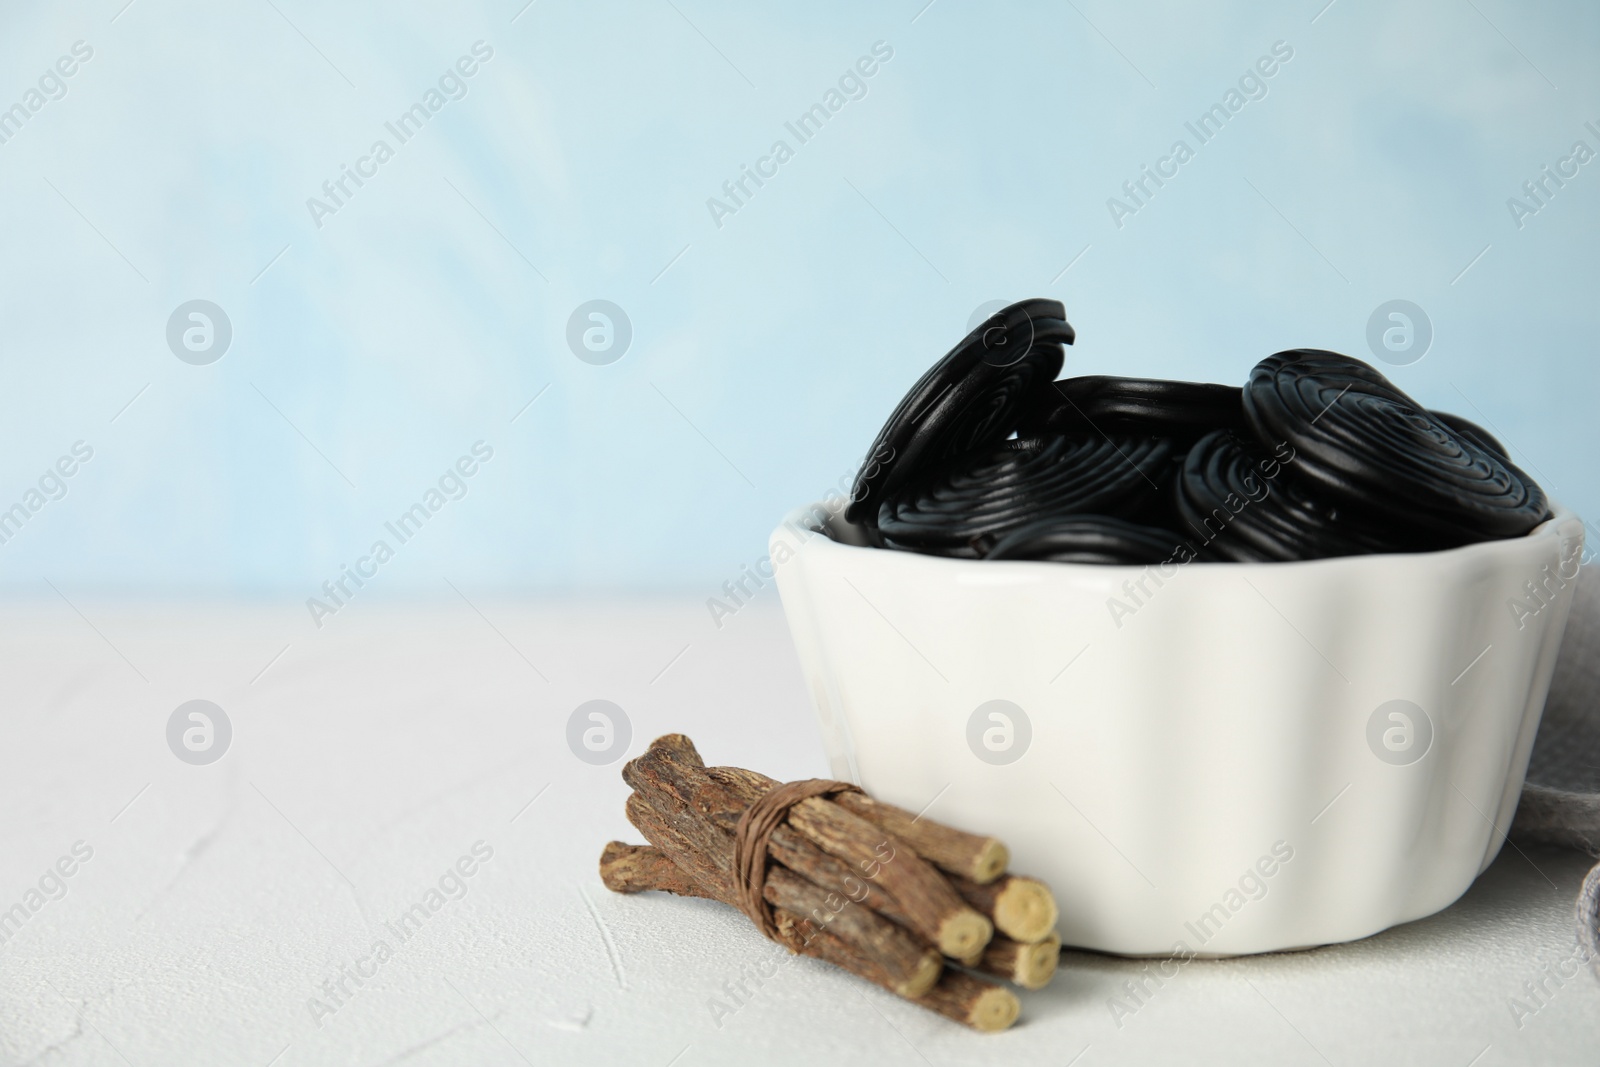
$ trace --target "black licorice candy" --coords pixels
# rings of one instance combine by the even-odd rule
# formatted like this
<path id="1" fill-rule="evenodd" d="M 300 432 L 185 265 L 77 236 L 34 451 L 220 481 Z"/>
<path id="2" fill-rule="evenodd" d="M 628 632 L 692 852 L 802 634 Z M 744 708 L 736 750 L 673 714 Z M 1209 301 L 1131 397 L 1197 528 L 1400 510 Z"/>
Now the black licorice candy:
<path id="1" fill-rule="evenodd" d="M 1186 562 L 1195 552 L 1185 539 L 1172 531 L 1139 524 L 1109 515 L 1075 515 L 1037 520 L 1015 529 L 989 546 L 981 558 L 989 560 L 1019 560 L 1120 565 L 1155 565 L 1170 561 Z"/>
<path id="2" fill-rule="evenodd" d="M 1035 389 L 1047 386 L 1062 367 L 1062 344 L 1071 344 L 1075 335 L 1058 300 L 1034 299 L 1013 304 L 981 323 L 919 379 L 893 412 L 875 440 L 854 485 L 846 515 L 848 521 L 870 525 L 887 497 L 913 479 L 921 469 L 944 458 L 996 444 L 1016 431 L 1019 411 Z"/>
<path id="3" fill-rule="evenodd" d="M 1216 431 L 1197 442 L 1188 452 L 1176 488 L 1177 509 L 1183 522 L 1179 528 L 1189 534 L 1202 559 L 1248 562 L 1286 561 L 1413 550 L 1401 527 L 1369 519 L 1317 496 L 1291 474 L 1295 451 L 1285 443 L 1270 451 L 1229 431 Z"/>
<path id="4" fill-rule="evenodd" d="M 983 553 L 979 544 L 1037 518 L 1078 513 L 1135 514 L 1172 458 L 1171 444 L 1155 438 L 1113 439 L 1055 436 L 1004 441 L 987 450 L 956 458 L 881 506 L 877 526 L 888 545 L 930 553 L 975 558 Z"/>
<path id="5" fill-rule="evenodd" d="M 1526 534 L 1549 516 L 1548 502 L 1540 487 L 1512 464 L 1453 431 L 1371 367 L 1350 357 L 1322 350 L 1298 349 L 1267 357 L 1252 372 L 1244 391 L 1245 414 L 1259 440 L 1286 440 L 1297 450 L 1296 475 L 1317 485 L 1322 494 L 1349 507 L 1382 514 L 1416 533 L 1426 548 L 1437 548 Z"/>
<path id="6" fill-rule="evenodd" d="M 1361 554 L 1427 551 L 1525 534 L 1549 517 L 1549 500 L 1486 429 L 1456 415 L 1428 411 L 1360 360 L 1319 349 L 1281 352 L 1258 363 L 1243 389 L 1225 385 L 1083 375 L 1052 382 L 1074 337 L 1060 302 L 1036 299 L 1013 304 L 984 321 L 928 371 L 897 406 L 860 471 L 847 513 L 877 547 L 956 557 L 1138 565 L 1172 558 L 1243 562 L 1284 562 Z"/>
<path id="7" fill-rule="evenodd" d="M 1023 412 L 1018 433 L 1141 433 L 1191 442 L 1216 429 L 1246 430 L 1241 388 L 1216 384 L 1092 375 L 1058 380 L 1048 389 L 1035 391 L 1033 402 Z"/>
<path id="8" fill-rule="evenodd" d="M 1504 445 L 1491 433 L 1477 424 L 1460 416 L 1436 410 L 1430 413 L 1458 436 L 1505 461 L 1509 461 L 1510 457 Z"/>

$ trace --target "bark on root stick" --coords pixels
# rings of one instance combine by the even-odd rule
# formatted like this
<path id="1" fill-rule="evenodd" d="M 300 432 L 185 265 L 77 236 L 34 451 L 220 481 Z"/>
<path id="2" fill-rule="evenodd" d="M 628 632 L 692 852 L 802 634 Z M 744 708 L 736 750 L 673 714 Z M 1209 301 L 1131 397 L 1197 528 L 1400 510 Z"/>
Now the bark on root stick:
<path id="1" fill-rule="evenodd" d="M 764 898 L 802 916 L 812 917 L 881 978 L 885 987 L 907 996 L 924 992 L 939 976 L 942 964 L 937 951 L 891 921 L 778 865 L 768 871 Z M 663 859 L 699 885 L 708 895 L 738 907 L 738 883 L 732 871 L 733 838 L 702 813 L 666 802 L 667 813 L 649 803 L 643 791 L 630 796 L 627 807 L 629 820 L 660 850 Z M 648 787 L 651 780 L 649 765 L 639 768 L 636 777 Z M 637 866 L 642 858 L 632 853 L 627 860 Z"/>
<path id="2" fill-rule="evenodd" d="M 875 981 L 899 995 L 914 998 L 927 993 L 943 972 L 943 960 L 936 949 L 916 939 L 910 932 L 869 909 L 820 888 L 779 867 L 770 873 L 764 889 L 764 900 L 786 914 L 808 918 L 860 962 L 874 969 Z"/>
<path id="3" fill-rule="evenodd" d="M 955 1021 L 980 1031 L 993 1032 L 1006 1029 L 1016 1021 L 1020 1011 L 1020 1003 L 1014 993 L 1004 987 L 956 970 L 947 970 L 930 992 L 914 1001 Z"/>
<path id="4" fill-rule="evenodd" d="M 945 956 L 967 957 L 987 943 L 993 932 L 992 923 L 958 896 L 942 874 L 920 858 L 909 846 L 830 801 L 814 798 L 797 803 L 789 812 L 789 824 L 826 852 L 857 865 L 886 890 L 913 930 L 934 942 Z"/>
<path id="5" fill-rule="evenodd" d="M 834 799 L 841 807 L 873 823 L 908 845 L 921 857 L 943 870 L 981 884 L 989 883 L 1001 875 L 1009 862 L 1009 849 L 997 839 L 961 831 L 913 814 L 896 806 L 872 799 L 864 794 L 841 794 Z"/>
<path id="6" fill-rule="evenodd" d="M 817 930 L 826 932 L 879 978 L 882 985 L 901 996 L 916 997 L 926 993 L 942 973 L 942 960 L 935 949 L 917 941 L 913 935 L 871 911 L 815 886 L 784 870 L 772 871 L 764 894 L 770 904 L 797 918 L 809 918 Z M 718 898 L 688 877 L 661 850 L 651 846 L 631 846 L 613 841 L 604 851 L 601 862 L 601 879 L 612 891 L 633 893 L 656 890 L 687 896 Z"/>
<path id="7" fill-rule="evenodd" d="M 721 847 L 721 842 L 712 837 L 710 841 L 693 820 L 672 819 L 654 807 L 637 792 L 628 797 L 626 812 L 629 821 L 680 870 L 703 888 L 713 898 L 730 904 L 737 899 L 736 883 L 725 856 L 719 865 L 703 846 L 708 844 L 713 851 Z"/>
<path id="8" fill-rule="evenodd" d="M 1009 990 L 958 971 L 946 970 L 935 985 L 921 996 L 905 999 L 974 1029 L 990 1032 L 1006 1029 L 1017 1019 L 1020 1009 L 1019 1001 Z M 873 969 L 851 954 L 830 934 L 781 909 L 776 912 L 781 938 L 793 951 L 823 959 L 879 985 L 885 985 Z"/>
<path id="9" fill-rule="evenodd" d="M 865 878 L 862 872 L 824 852 L 791 827 L 780 825 L 770 838 L 769 851 L 772 858 L 819 885 L 841 892 L 904 925 L 908 925 L 895 907 L 892 899 L 874 882 Z M 707 768 L 707 776 L 725 789 L 732 809 L 713 813 L 730 831 L 746 807 L 779 783 L 760 773 L 732 767 Z"/>
<path id="10" fill-rule="evenodd" d="M 869 797 L 864 793 L 839 793 L 833 802 L 909 845 L 911 849 L 935 866 L 982 884 L 1000 877 L 1011 858 L 1010 849 L 994 838 L 954 829 Z M 707 774 L 723 782 L 748 803 L 779 783 L 776 779 L 736 766 L 715 766 L 707 769 Z"/>
<path id="11" fill-rule="evenodd" d="M 681 735 L 667 735 L 655 741 L 645 755 L 625 768 L 622 776 L 631 784 L 649 775 L 651 788 L 665 791 L 683 805 L 706 815 L 731 835 L 746 809 L 779 782 L 757 773 L 736 768 L 704 768 L 691 743 Z M 887 915 L 885 893 L 850 865 L 823 852 L 791 827 L 780 825 L 769 838 L 769 855 L 780 863 L 823 888 L 838 891 Z"/>
<path id="12" fill-rule="evenodd" d="M 662 891 L 682 896 L 720 899 L 685 873 L 655 846 L 642 846 L 613 841 L 605 846 L 600 861 L 599 870 L 603 883 L 614 892 L 629 894 L 648 891 Z"/>
<path id="13" fill-rule="evenodd" d="M 1041 937 L 1027 937 L 1028 923 L 1056 917 L 1054 900 L 1040 882 L 1008 876 L 986 886 L 999 842 L 930 824 L 889 805 L 845 804 L 814 797 L 787 807 L 787 822 L 766 835 L 765 896 L 775 925 L 774 938 L 797 952 L 829 961 L 964 1025 L 987 1031 L 1005 1029 L 1016 1019 L 1020 1005 L 1012 992 L 971 974 L 948 969 L 924 938 L 975 967 L 1033 986 L 1046 981 L 1060 947 L 1046 926 Z M 769 778 L 736 768 L 706 768 L 689 739 L 669 734 L 624 768 L 623 776 L 635 790 L 627 804 L 629 818 L 657 848 L 610 843 L 601 857 L 601 877 L 615 891 L 634 892 L 656 889 L 741 904 L 740 878 L 734 873 L 734 831 L 748 807 L 778 785 Z M 947 876 L 918 854 L 913 840 L 939 857 L 941 863 L 978 877 Z M 995 928 L 982 911 L 993 911 L 1014 933 L 990 944 Z M 967 937 L 949 936 L 960 921 L 968 921 Z M 898 825 L 907 837 L 900 838 L 888 828 Z"/>
<path id="14" fill-rule="evenodd" d="M 789 810 L 788 824 L 824 852 L 854 867 L 876 882 L 894 899 L 900 919 L 914 932 L 936 945 L 945 956 L 969 956 L 986 944 L 994 929 L 989 920 L 967 905 L 939 873 L 908 847 L 872 824 L 821 798 L 802 801 Z M 681 735 L 667 735 L 654 741 L 646 753 L 624 765 L 623 779 L 658 808 L 691 810 L 708 824 L 717 824 L 711 812 L 727 813 L 733 807 L 745 808 L 708 774 L 691 742 Z M 726 862 L 731 864 L 731 844 Z"/>

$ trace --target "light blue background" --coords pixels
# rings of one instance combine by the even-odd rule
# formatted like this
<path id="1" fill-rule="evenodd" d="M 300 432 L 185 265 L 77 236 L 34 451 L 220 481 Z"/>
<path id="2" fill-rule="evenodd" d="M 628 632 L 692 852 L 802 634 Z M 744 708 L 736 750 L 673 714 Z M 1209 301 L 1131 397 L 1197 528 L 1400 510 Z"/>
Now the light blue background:
<path id="1" fill-rule="evenodd" d="M 109 0 L 73 12 L 45 3 L 0 8 L 0 107 L 16 101 L 79 38 L 94 56 L 0 153 L 0 509 L 81 438 L 95 458 L 0 551 L 0 581 L 19 589 L 306 597 L 358 556 L 476 440 L 492 444 L 495 459 L 380 572 L 387 592 L 450 596 L 444 578 L 479 591 L 689 590 L 706 597 L 760 555 L 778 518 L 849 474 L 894 402 L 986 301 L 1044 294 L 1063 299 L 1080 336 L 1067 370 L 1241 382 L 1255 360 L 1287 346 L 1328 346 L 1367 358 L 1365 323 L 1380 302 L 1404 297 L 1427 309 L 1436 334 L 1426 358 L 1390 374 L 1424 402 L 1491 423 L 1553 495 L 1587 514 L 1600 513 L 1595 352 L 1600 161 L 1592 162 L 1519 231 L 1505 201 L 1600 122 L 1600 9 L 1591 3 L 1427 2 L 957 4 L 736 5 L 680 0 L 602 6 L 562 1 L 343 5 Z M 1176 139 L 1279 39 L 1295 51 L 1267 88 L 1119 230 L 1105 202 Z M 305 205 L 480 38 L 494 58 L 320 230 Z M 564 342 L 569 313 L 595 297 L 626 308 L 635 337 L 623 360 L 606 367 L 581 363 Z M 235 338 L 220 363 L 190 367 L 166 348 L 167 316 L 195 297 L 226 308 Z M 809 144 L 798 145 L 784 129 L 879 40 L 895 54 Z M 714 225 L 705 201 L 782 136 L 797 153 L 735 216 Z"/>

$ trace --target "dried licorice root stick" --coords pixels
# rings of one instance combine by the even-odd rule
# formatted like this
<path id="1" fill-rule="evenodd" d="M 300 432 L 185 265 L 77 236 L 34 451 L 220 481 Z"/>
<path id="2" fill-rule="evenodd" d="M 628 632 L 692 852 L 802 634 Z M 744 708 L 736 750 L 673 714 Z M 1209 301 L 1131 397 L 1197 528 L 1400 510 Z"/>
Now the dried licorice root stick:
<path id="1" fill-rule="evenodd" d="M 775 908 L 774 913 L 777 929 L 777 942 L 795 953 L 820 959 L 885 988 L 895 992 L 888 975 L 873 961 L 865 959 L 826 929 L 783 908 Z"/>
<path id="2" fill-rule="evenodd" d="M 997 986 L 951 971 L 939 975 L 937 952 L 929 951 L 938 985 L 931 981 L 917 994 L 894 989 L 890 978 L 881 967 L 862 958 L 826 926 L 819 926 L 780 906 L 773 912 L 778 921 L 779 944 L 794 952 L 828 962 L 954 1020 L 979 1030 L 1002 1030 L 1015 1022 L 1021 1007 L 1014 996 Z M 710 896 L 692 883 L 660 849 L 611 841 L 600 858 L 600 877 L 615 893 L 642 893 L 655 889 L 687 896 Z M 1009 980 L 1012 974 L 993 972 Z M 1038 990 L 1038 985 L 1019 984 Z M 1054 972 L 1054 954 L 1049 968 Z M 983 955 L 986 966 L 990 952 Z"/>
<path id="3" fill-rule="evenodd" d="M 982 949 L 994 932 L 991 921 L 967 904 L 950 886 L 943 875 L 916 855 L 914 850 L 871 823 L 826 800 L 812 797 L 795 804 L 788 812 L 788 826 L 829 855 L 856 868 L 894 899 L 897 921 L 950 957 L 967 957 Z M 663 811 L 687 807 L 712 826 L 717 822 L 710 812 L 749 807 L 736 801 L 706 771 L 691 741 L 681 735 L 666 735 L 653 742 L 646 753 L 624 765 L 623 778 L 648 804 Z M 670 848 L 666 849 L 675 862 L 679 857 Z"/>
<path id="4" fill-rule="evenodd" d="M 1060 941 L 1052 931 L 1043 939 L 1023 943 L 998 932 L 986 948 L 959 961 L 963 965 L 1015 983 L 1027 989 L 1043 988 L 1054 975 L 1059 957 Z M 879 913 L 905 925 L 894 901 L 871 882 L 864 882 L 841 864 L 836 874 L 826 865 L 838 863 L 814 846 L 783 828 L 772 839 L 772 857 L 822 885 L 852 893 Z M 959 892 L 962 884 L 971 884 L 976 900 L 968 901 L 981 909 L 994 907 L 998 896 L 1003 903 L 999 910 L 1013 928 L 1030 932 L 1047 918 L 1052 926 L 1056 919 L 1052 897 L 1042 901 L 1037 891 L 1043 886 L 1032 879 L 1022 879 L 1009 887 L 1009 894 L 979 892 L 979 885 L 951 880 Z M 706 774 L 727 787 L 742 807 L 779 783 L 767 776 L 741 768 L 710 767 Z M 994 841 L 952 830 L 948 832 L 983 841 Z M 859 799 L 861 794 L 843 794 L 839 800 Z M 981 850 L 968 849 L 969 856 Z"/>
<path id="5" fill-rule="evenodd" d="M 1039 989 L 1048 984 L 1057 969 L 1061 948 L 1060 936 L 1052 932 L 1043 940 L 1031 943 L 1020 942 L 998 934 L 979 956 L 962 962 L 964 966 L 1010 981 L 1027 989 Z"/>
<path id="6" fill-rule="evenodd" d="M 786 879 L 775 871 L 763 895 L 770 904 L 786 905 L 803 916 L 816 916 L 820 923 L 824 919 L 833 939 L 846 947 L 879 984 L 902 996 L 915 996 L 927 990 L 938 978 L 943 966 L 938 952 L 888 920 L 791 875 Z M 692 846 L 691 841 L 636 796 L 629 800 L 629 817 L 636 827 L 658 846 L 678 875 L 665 878 L 663 884 L 640 887 L 671 890 L 671 882 L 687 870 L 674 859 Z M 702 890 L 699 894 L 738 907 L 737 889 L 730 873 L 708 866 L 696 868 L 693 878 Z M 609 885 L 622 879 L 602 868 L 602 878 Z"/>
<path id="7" fill-rule="evenodd" d="M 716 899 L 681 871 L 663 852 L 652 846 L 636 846 L 614 841 L 607 845 L 602 855 L 600 870 L 604 884 L 613 891 L 623 893 L 662 891 L 684 896 Z M 1061 945 L 1059 937 L 1053 933 L 1040 943 L 1024 944 L 1003 936 L 996 936 L 978 958 L 964 961 L 964 965 L 1032 990 L 1045 987 L 1056 971 Z M 825 927 L 812 932 L 810 936 L 827 937 L 808 954 L 836 963 L 851 950 L 827 933 Z M 787 947 L 808 926 L 792 911 L 784 910 L 779 924 Z M 878 970 L 863 975 L 868 966 L 853 955 L 842 967 L 887 987 Z M 937 965 L 921 994 L 894 989 L 899 995 L 915 1000 L 927 993 L 940 973 Z M 935 997 L 929 1006 L 950 1004 L 952 997 Z M 978 1017 L 988 1019 L 995 1013 L 979 1011 Z M 927 955 L 937 964 L 938 956 L 930 948 Z M 771 902 L 781 907 L 780 899 Z"/>
<path id="8" fill-rule="evenodd" d="M 1001 875 L 1009 862 L 1009 850 L 998 839 L 964 832 L 915 815 L 905 810 L 858 793 L 838 795 L 834 802 L 849 811 L 871 822 L 908 845 L 921 857 L 943 870 L 981 884 L 989 883 Z"/>
<path id="9" fill-rule="evenodd" d="M 1015 1022 L 1020 1012 L 1020 1002 L 1014 993 L 1004 987 L 956 970 L 948 970 L 930 992 L 916 1002 L 962 1024 L 983 1032 L 997 1032 L 1008 1028 Z"/>
<path id="10" fill-rule="evenodd" d="M 797 952 L 825 959 L 911 1000 L 928 993 L 942 973 L 942 960 L 937 952 L 929 946 L 918 946 L 918 964 L 910 981 L 901 980 L 899 972 L 864 954 L 838 935 L 843 927 L 825 917 L 818 917 L 795 892 L 794 883 L 800 881 L 791 874 L 786 889 L 779 878 L 768 882 L 766 896 L 775 908 L 781 944 Z M 687 876 L 661 850 L 651 846 L 632 846 L 612 841 L 602 853 L 600 871 L 604 884 L 615 892 L 632 893 L 656 890 L 687 896 L 717 899 Z M 852 905 L 858 915 L 871 915 L 866 910 Z M 817 939 L 813 950 L 807 947 L 806 941 Z"/>
<path id="11" fill-rule="evenodd" d="M 764 899 L 778 911 L 810 919 L 863 963 L 874 965 L 881 974 L 872 980 L 899 995 L 913 999 L 927 993 L 943 973 L 943 960 L 937 950 L 920 942 L 896 924 L 836 894 L 830 894 L 786 871 L 774 870 L 764 888 Z"/>
<path id="12" fill-rule="evenodd" d="M 910 926 L 896 908 L 892 899 L 874 882 L 865 878 L 862 872 L 826 853 L 789 826 L 779 826 L 769 840 L 769 853 L 774 860 L 821 886 L 838 891 L 905 926 Z M 710 813 L 731 831 L 745 808 L 779 783 L 757 772 L 731 767 L 711 767 L 705 772 L 712 781 L 723 787 L 730 807 Z"/>
<path id="13" fill-rule="evenodd" d="M 690 781 L 698 767 L 698 755 L 681 735 L 667 735 L 656 742 L 672 759 L 678 770 L 673 774 L 671 765 L 660 770 L 664 783 L 731 834 L 744 811 L 779 782 L 756 772 L 730 767 L 703 768 L 710 785 Z M 789 826 L 778 826 L 769 840 L 769 854 L 774 860 L 822 888 L 835 891 L 909 927 L 895 909 L 892 901 L 881 889 L 848 864 L 825 853 Z"/>
<path id="14" fill-rule="evenodd" d="M 966 957 L 985 946 L 994 933 L 991 921 L 969 905 L 951 888 L 949 881 L 908 846 L 871 823 L 826 800 L 815 798 L 798 802 L 788 813 L 789 824 L 827 853 L 858 865 L 886 890 L 915 931 L 933 941 L 946 956 Z"/>
<path id="15" fill-rule="evenodd" d="M 935 985 L 922 996 L 907 999 L 957 1022 L 982 1032 L 996 1032 L 1009 1028 L 1020 1015 L 1020 1001 L 1010 990 L 959 971 L 946 970 Z M 776 912 L 781 942 L 794 951 L 825 960 L 879 985 L 883 984 L 879 977 L 826 931 L 811 929 L 809 924 L 780 909 Z"/>
<path id="16" fill-rule="evenodd" d="M 950 883 L 963 898 L 977 910 L 990 918 L 1001 933 L 1019 942 L 1030 943 L 1042 940 L 1054 929 L 1059 915 L 1057 903 L 1047 886 L 1036 879 L 1008 874 L 984 886 L 958 877 L 950 877 Z M 972 958 L 969 953 L 955 958 Z"/>
<path id="17" fill-rule="evenodd" d="M 776 865 L 770 872 L 762 897 L 768 902 L 817 919 L 882 980 L 881 984 L 900 995 L 917 996 L 935 983 L 943 967 L 937 951 L 918 940 L 913 934 L 867 908 L 855 904 Z M 697 884 L 705 895 L 740 908 L 739 888 L 732 870 L 733 838 L 695 808 L 663 802 L 667 812 L 649 802 L 642 791 L 633 794 L 626 804 L 629 819 L 680 873 Z M 627 880 L 621 870 L 608 871 L 608 856 L 614 869 L 619 859 L 637 865 L 640 859 L 637 853 L 622 857 L 610 848 L 602 856 L 601 878 L 610 886 Z M 652 781 L 648 766 L 634 775 L 642 782 Z"/>
<path id="18" fill-rule="evenodd" d="M 783 784 L 738 768 L 706 768 L 688 737 L 668 734 L 623 768 L 623 777 L 634 790 L 627 802 L 628 818 L 655 847 L 609 843 L 601 854 L 601 879 L 616 892 L 659 890 L 718 900 L 744 910 L 764 934 L 794 952 L 822 959 L 962 1024 L 984 1031 L 1003 1030 L 1017 1018 L 1020 1006 L 1013 993 L 989 981 L 945 967 L 941 951 L 973 968 L 1024 984 L 1043 984 L 1053 966 L 1058 943 L 1019 943 L 1003 937 L 990 945 L 995 925 L 979 910 L 1007 900 L 1016 911 L 1016 883 L 1044 888 L 1032 880 L 1007 878 L 995 886 L 940 872 L 949 867 L 988 879 L 1006 856 L 999 842 L 922 821 L 890 805 L 836 803 L 834 798 L 864 796 L 846 783 L 813 780 Z M 1038 891 L 1021 893 L 1038 910 Z M 919 845 L 938 858 L 937 864 L 917 851 Z M 1055 908 L 1047 890 L 1041 900 Z M 976 906 L 963 895 L 976 893 Z"/>
<path id="19" fill-rule="evenodd" d="M 655 846 L 641 846 L 612 841 L 605 846 L 600 859 L 600 875 L 605 886 L 614 892 L 630 894 L 648 891 L 663 891 L 677 895 L 714 900 L 718 898 L 685 873 Z"/>

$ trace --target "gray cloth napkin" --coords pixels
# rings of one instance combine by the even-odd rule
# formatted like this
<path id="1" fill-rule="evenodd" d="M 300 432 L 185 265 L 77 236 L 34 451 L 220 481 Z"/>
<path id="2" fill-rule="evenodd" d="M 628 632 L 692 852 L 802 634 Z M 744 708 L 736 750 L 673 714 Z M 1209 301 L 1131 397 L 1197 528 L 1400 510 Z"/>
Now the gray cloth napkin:
<path id="1" fill-rule="evenodd" d="M 1600 858 L 1600 566 L 1588 565 L 1580 568 L 1572 611 L 1560 651 L 1550 692 L 1533 751 L 1511 834 L 1519 840 L 1573 847 Z M 1586 877 L 1577 904 L 1578 940 L 1596 977 L 1600 979 L 1600 868 L 1597 864 Z"/>

